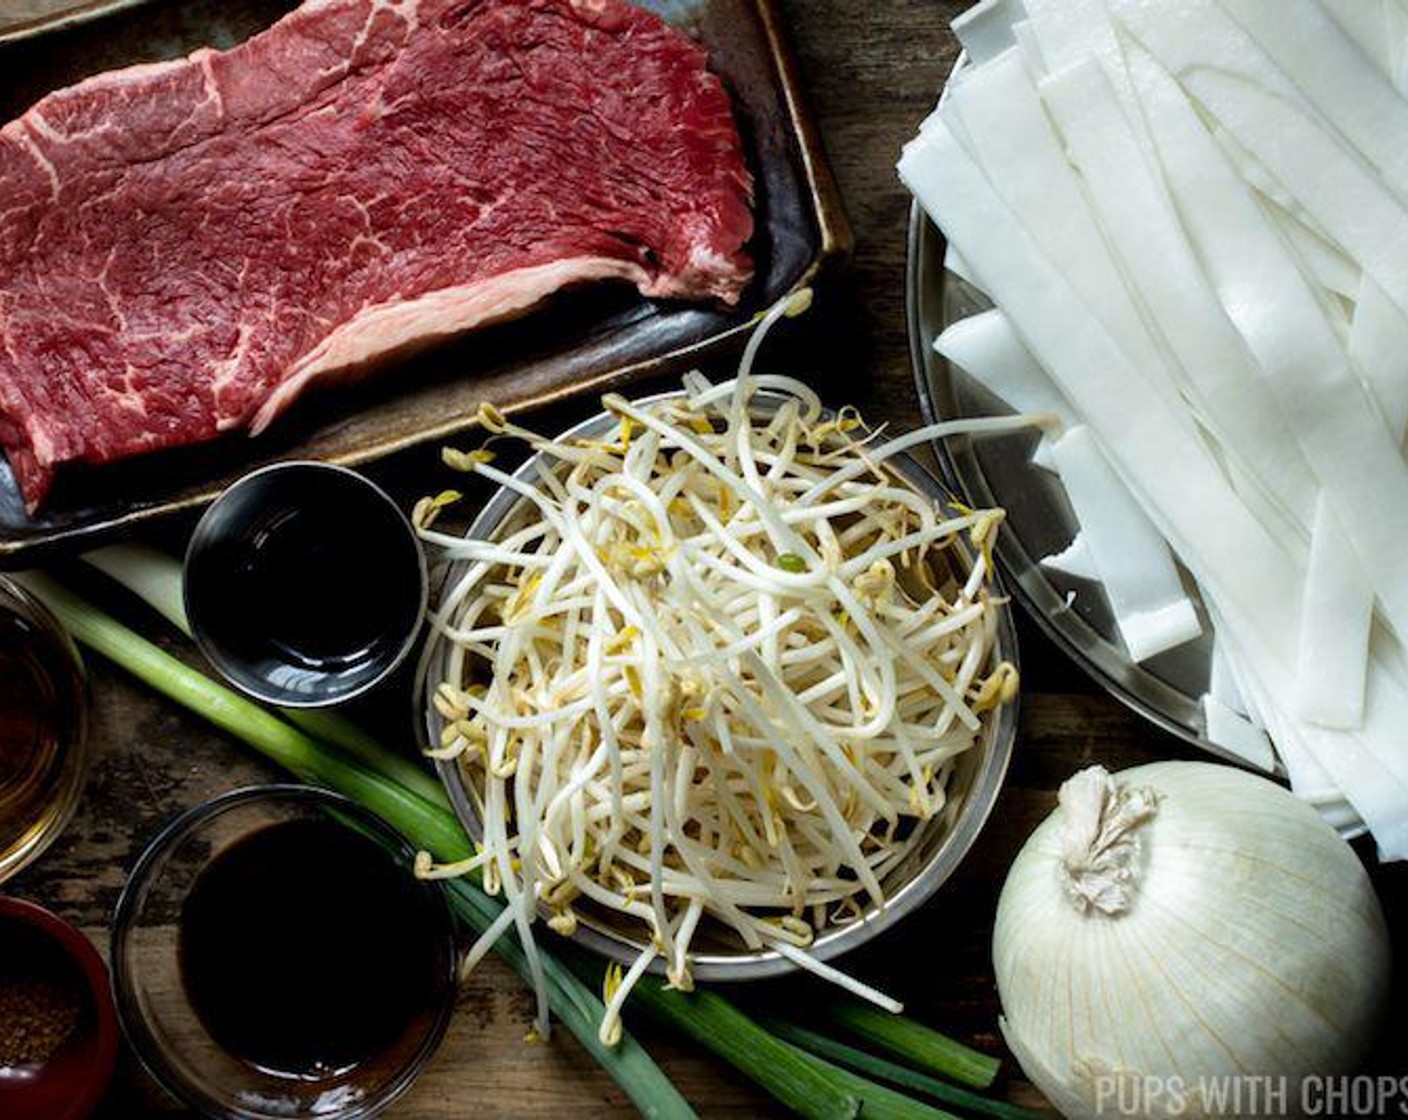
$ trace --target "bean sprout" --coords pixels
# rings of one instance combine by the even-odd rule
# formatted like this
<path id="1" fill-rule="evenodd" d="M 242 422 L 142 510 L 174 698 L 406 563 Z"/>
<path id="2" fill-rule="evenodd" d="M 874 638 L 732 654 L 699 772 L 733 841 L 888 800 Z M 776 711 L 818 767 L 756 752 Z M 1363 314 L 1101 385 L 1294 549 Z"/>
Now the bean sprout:
<path id="1" fill-rule="evenodd" d="M 644 404 L 609 394 L 602 403 L 620 422 L 614 438 L 545 440 L 485 407 L 480 419 L 491 433 L 525 439 L 550 464 L 532 485 L 493 468 L 486 454 L 449 453 L 446 462 L 514 489 L 524 500 L 494 542 L 457 538 L 430 528 L 454 492 L 420 502 L 415 517 L 424 538 L 469 564 L 432 619 L 449 655 L 434 702 L 446 729 L 430 754 L 459 761 L 483 823 L 482 851 L 459 866 L 417 868 L 425 876 L 482 868 L 487 889 L 504 895 L 521 933 L 541 909 L 553 930 L 570 936 L 583 921 L 631 936 L 645 947 L 630 970 L 609 970 L 602 1040 L 619 1036 L 619 1011 L 631 987 L 658 956 L 673 987 L 692 988 L 691 947 L 701 929 L 754 950 L 768 948 L 887 1007 L 899 1005 L 814 959 L 808 949 L 820 933 L 881 907 L 927 826 L 942 827 L 955 758 L 980 740 L 984 714 L 1016 695 L 1016 672 L 994 656 L 998 602 L 989 592 L 993 540 L 1003 512 L 938 506 L 884 461 L 947 428 L 875 445 L 853 409 L 827 416 L 812 390 L 790 378 L 749 373 L 765 333 L 795 302 L 774 307 L 754 332 L 736 380 L 717 386 L 691 373 L 682 396 Z"/>

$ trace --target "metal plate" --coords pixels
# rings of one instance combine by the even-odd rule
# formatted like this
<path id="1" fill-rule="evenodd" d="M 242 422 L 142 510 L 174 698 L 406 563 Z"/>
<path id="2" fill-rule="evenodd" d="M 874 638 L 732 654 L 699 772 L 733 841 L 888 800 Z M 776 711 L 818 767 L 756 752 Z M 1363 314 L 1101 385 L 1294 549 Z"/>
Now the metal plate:
<path id="1" fill-rule="evenodd" d="M 61 471 L 50 498 L 35 519 L 26 514 L 7 464 L 0 462 L 0 566 L 32 563 L 43 552 L 92 542 L 121 529 L 206 503 L 233 479 L 253 467 L 294 456 L 354 465 L 467 429 L 484 399 L 510 412 L 687 365 L 740 338 L 758 308 L 805 284 L 846 257 L 851 246 L 849 229 L 814 126 L 804 106 L 794 63 L 773 0 L 651 0 L 644 4 L 699 36 L 733 97 L 750 166 L 755 175 L 757 233 L 750 246 L 758 274 L 741 307 L 731 310 L 650 301 L 617 284 L 564 293 L 523 319 L 491 327 L 382 370 L 371 380 L 311 394 L 257 440 L 239 436 L 95 468 L 74 467 Z M 203 44 L 226 48 L 267 26 L 294 5 L 285 0 L 153 0 L 141 8 L 31 41 L 0 46 L 0 119 L 14 118 L 45 93 L 98 71 L 141 61 L 178 57 Z"/>
<path id="2" fill-rule="evenodd" d="M 1029 461 L 1039 437 L 1027 433 L 976 440 L 956 439 L 935 446 L 945 480 L 974 504 L 999 504 L 1009 512 L 996 552 L 1006 584 L 1053 641 L 1108 692 L 1167 731 L 1220 758 L 1245 765 L 1245 761 L 1206 739 L 1201 697 L 1207 690 L 1212 654 L 1212 626 L 1200 606 L 1196 589 L 1184 573 L 1190 597 L 1199 607 L 1203 637 L 1140 664 L 1133 663 L 1119 638 L 1103 591 L 1096 585 L 1046 570 L 1038 562 L 1070 544 L 1078 526 L 1058 477 Z M 947 325 L 992 306 L 983 294 L 944 268 L 944 237 L 916 203 L 911 209 L 907 269 L 907 319 L 918 394 L 927 420 L 1003 414 L 1012 411 L 980 384 L 933 349 L 933 341 Z"/>

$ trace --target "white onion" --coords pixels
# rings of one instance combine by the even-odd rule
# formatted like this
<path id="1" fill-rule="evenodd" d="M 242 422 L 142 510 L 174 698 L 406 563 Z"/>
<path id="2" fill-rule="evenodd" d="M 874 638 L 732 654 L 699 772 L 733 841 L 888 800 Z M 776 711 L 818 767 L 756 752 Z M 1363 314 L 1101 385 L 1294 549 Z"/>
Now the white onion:
<path id="1" fill-rule="evenodd" d="M 1058 808 L 1030 837 L 1011 869 L 999 902 L 994 937 L 994 962 L 1004 1015 L 1003 1032 L 1026 1073 L 1068 1118 L 1110 1115 L 1116 1101 L 1141 1092 L 1140 1112 L 1201 1117 L 1217 1111 L 1207 1096 L 1232 1077 L 1268 1079 L 1287 1087 L 1287 1106 L 1294 1112 L 1303 1078 L 1350 1072 L 1369 1049 L 1387 991 L 1390 953 L 1386 923 L 1370 882 L 1354 852 L 1309 806 L 1269 780 L 1209 763 L 1161 762 L 1112 775 L 1094 766 L 1064 783 Z M 1160 1098 L 1151 1086 L 1180 1088 Z"/>

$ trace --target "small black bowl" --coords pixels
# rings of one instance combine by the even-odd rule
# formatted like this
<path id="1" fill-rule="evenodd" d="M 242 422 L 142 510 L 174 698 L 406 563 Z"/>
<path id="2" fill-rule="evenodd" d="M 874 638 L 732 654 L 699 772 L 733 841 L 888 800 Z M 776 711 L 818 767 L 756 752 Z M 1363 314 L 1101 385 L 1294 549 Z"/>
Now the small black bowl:
<path id="1" fill-rule="evenodd" d="M 298 461 L 271 465 L 248 474 L 228 488 L 203 515 L 188 545 L 184 573 L 184 604 L 195 639 L 216 669 L 234 686 L 257 699 L 286 707 L 316 707 L 339 703 L 367 691 L 394 671 L 413 646 L 427 605 L 427 565 L 412 523 L 383 490 L 353 470 L 330 464 Z"/>

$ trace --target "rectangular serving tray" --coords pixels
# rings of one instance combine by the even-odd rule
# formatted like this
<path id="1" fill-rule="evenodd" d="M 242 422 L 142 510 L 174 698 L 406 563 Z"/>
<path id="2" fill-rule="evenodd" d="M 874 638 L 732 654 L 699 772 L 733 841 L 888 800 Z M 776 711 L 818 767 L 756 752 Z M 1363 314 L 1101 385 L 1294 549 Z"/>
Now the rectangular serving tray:
<path id="1" fill-rule="evenodd" d="M 146 0 L 6 0 L 0 7 L 0 43 L 31 39 L 64 27 L 68 27 L 146 2 Z"/>
<path id="2" fill-rule="evenodd" d="M 643 4 L 699 37 L 732 95 L 756 185 L 757 233 L 751 247 L 758 275 L 740 307 L 729 309 L 646 300 L 622 284 L 565 292 L 523 318 L 496 325 L 389 366 L 362 382 L 310 392 L 258 439 L 237 434 L 214 442 L 97 467 L 64 468 L 45 506 L 33 518 L 26 513 L 8 464 L 0 457 L 0 567 L 25 566 L 50 553 L 88 546 L 132 527 L 202 505 L 246 470 L 280 459 L 309 458 L 356 465 L 469 429 L 482 400 L 510 413 L 690 365 L 739 339 L 756 312 L 840 263 L 850 253 L 850 231 L 813 122 L 805 107 L 796 68 L 773 0 L 644 0 Z M 267 26 L 294 5 L 286 0 L 103 0 L 81 4 L 57 0 L 20 0 L 15 9 L 35 13 L 28 22 L 0 23 L 0 120 L 13 119 L 44 94 L 104 69 L 182 55 L 203 44 L 226 48 Z"/>

